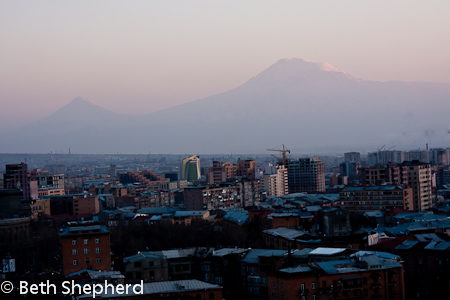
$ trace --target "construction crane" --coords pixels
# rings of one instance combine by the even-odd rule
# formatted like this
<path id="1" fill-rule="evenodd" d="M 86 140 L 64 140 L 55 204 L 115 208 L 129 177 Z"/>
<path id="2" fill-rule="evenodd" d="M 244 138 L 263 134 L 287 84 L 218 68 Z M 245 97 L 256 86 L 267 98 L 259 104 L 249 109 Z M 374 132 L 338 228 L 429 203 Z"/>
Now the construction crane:
<path id="1" fill-rule="evenodd" d="M 265 149 L 268 151 L 275 151 L 282 152 L 282 155 L 283 165 L 286 166 L 286 153 L 290 153 L 290 150 L 287 149 L 283 143 L 281 146 L 278 146 L 272 149 Z M 274 149 L 276 148 L 280 148 L 278 147 L 282 147 L 282 149 Z M 275 155 L 271 155 L 273 156 L 277 158 Z"/>
<path id="2" fill-rule="evenodd" d="M 386 150 L 387 151 L 389 151 L 396 147 L 396 145 L 393 146 Z"/>
<path id="3" fill-rule="evenodd" d="M 379 152 L 387 145 L 385 144 L 377 150 Z"/>

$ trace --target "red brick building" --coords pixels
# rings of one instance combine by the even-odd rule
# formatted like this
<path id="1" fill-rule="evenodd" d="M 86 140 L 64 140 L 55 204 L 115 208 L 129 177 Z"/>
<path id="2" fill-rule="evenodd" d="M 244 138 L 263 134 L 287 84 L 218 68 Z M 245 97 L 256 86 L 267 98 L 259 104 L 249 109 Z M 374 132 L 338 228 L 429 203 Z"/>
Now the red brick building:
<path id="1" fill-rule="evenodd" d="M 69 227 L 65 228 L 60 234 L 63 268 L 63 274 L 66 275 L 86 269 L 97 270 L 104 270 L 109 271 L 111 268 L 110 243 L 110 232 L 103 226 L 93 221 L 81 221 L 77 222 L 68 222 Z"/>
<path id="2" fill-rule="evenodd" d="M 402 265 L 398 262 L 398 258 L 388 253 L 362 252 L 357 253 L 348 259 L 329 261 L 316 262 L 289 268 L 282 269 L 275 273 L 268 275 L 268 300 L 283 299 L 319 300 L 326 299 L 359 299 L 363 300 L 368 299 L 387 299 L 391 300 L 396 299 L 401 300 L 405 299 L 405 291 Z"/>

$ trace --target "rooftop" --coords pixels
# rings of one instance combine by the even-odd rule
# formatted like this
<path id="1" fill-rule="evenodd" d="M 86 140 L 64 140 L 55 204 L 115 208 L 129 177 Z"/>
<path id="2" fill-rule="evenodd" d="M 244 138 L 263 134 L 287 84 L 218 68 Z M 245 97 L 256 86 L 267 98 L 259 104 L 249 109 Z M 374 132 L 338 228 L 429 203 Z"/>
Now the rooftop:
<path id="1" fill-rule="evenodd" d="M 280 236 L 290 240 L 293 240 L 302 236 L 306 234 L 306 232 L 293 229 L 291 229 L 283 227 L 278 227 L 278 228 L 266 230 L 262 232 L 273 236 Z"/>
<path id="2" fill-rule="evenodd" d="M 144 260 L 157 260 L 166 258 L 164 256 L 164 255 L 158 253 L 152 252 L 140 252 L 140 250 L 137 254 L 130 256 L 126 257 L 123 259 L 124 263 L 134 262 L 138 262 Z"/>
<path id="3" fill-rule="evenodd" d="M 213 256 L 219 257 L 231 254 L 238 254 L 243 253 L 247 251 L 248 251 L 248 249 L 234 248 L 221 248 L 223 249 L 215 250 L 213 252 Z"/>
<path id="4" fill-rule="evenodd" d="M 108 229 L 105 226 L 101 225 L 92 225 L 90 226 L 84 226 L 68 227 L 62 230 L 60 234 L 60 236 L 85 235 L 99 234 L 106 234 L 110 233 Z"/>
<path id="5" fill-rule="evenodd" d="M 326 256 L 331 255 L 335 255 L 343 252 L 347 249 L 345 248 L 333 248 L 323 247 L 319 247 L 309 252 L 309 255 L 322 255 Z"/>
<path id="6" fill-rule="evenodd" d="M 143 283 L 143 288 L 144 290 L 142 294 L 145 295 L 159 294 L 172 293 L 184 291 L 202 291 L 214 289 L 221 289 L 222 287 L 218 285 L 204 282 L 197 280 L 180 280 L 176 281 L 168 281 L 148 283 Z M 119 294 L 117 293 L 113 293 L 113 289 L 106 289 L 106 293 L 96 294 L 96 297 L 103 298 L 112 298 L 129 297 L 135 295 L 141 295 L 139 294 L 134 294 L 133 290 L 134 289 L 130 288 L 128 293 Z M 78 297 L 78 299 L 91 299 L 93 294 L 86 294 Z"/>
<path id="7" fill-rule="evenodd" d="M 274 256 L 279 257 L 286 255 L 288 252 L 287 250 L 283 250 L 265 249 L 251 249 L 245 256 L 241 261 L 248 264 L 257 264 L 258 262 L 258 257 L 270 257 Z"/>
<path id="8" fill-rule="evenodd" d="M 312 271 L 312 269 L 308 266 L 303 267 L 300 265 L 296 267 L 295 267 L 280 269 L 280 272 L 287 273 L 303 273 Z"/>

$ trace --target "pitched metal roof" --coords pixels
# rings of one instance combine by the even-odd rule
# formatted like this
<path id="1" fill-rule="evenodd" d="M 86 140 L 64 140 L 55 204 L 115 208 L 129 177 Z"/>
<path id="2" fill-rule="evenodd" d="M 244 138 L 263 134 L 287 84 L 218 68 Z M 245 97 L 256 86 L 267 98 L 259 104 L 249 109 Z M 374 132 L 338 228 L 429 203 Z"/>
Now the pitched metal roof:
<path id="1" fill-rule="evenodd" d="M 287 250 L 283 250 L 265 249 L 251 249 L 245 256 L 241 261 L 248 264 L 257 264 L 258 262 L 258 257 L 282 256 L 286 255 L 288 252 Z"/>
<path id="2" fill-rule="evenodd" d="M 280 269 L 280 272 L 287 273 L 303 273 L 312 271 L 312 269 L 308 266 L 303 267 L 300 265 L 296 267 L 295 267 Z"/>
<path id="3" fill-rule="evenodd" d="M 333 248 L 323 247 L 319 247 L 309 252 L 309 255 L 325 255 L 323 256 L 331 255 L 335 255 L 343 252 L 347 249 L 345 248 Z"/>
<path id="4" fill-rule="evenodd" d="M 405 241 L 394 249 L 409 249 L 413 247 L 414 246 L 420 242 L 416 241 L 409 241 L 407 240 Z"/>

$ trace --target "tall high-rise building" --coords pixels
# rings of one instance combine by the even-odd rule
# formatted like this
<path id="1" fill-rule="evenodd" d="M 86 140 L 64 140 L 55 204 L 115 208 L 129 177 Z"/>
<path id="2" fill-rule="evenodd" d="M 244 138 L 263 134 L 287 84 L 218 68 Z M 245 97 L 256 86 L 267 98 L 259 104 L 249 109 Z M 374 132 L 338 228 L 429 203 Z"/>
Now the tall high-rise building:
<path id="1" fill-rule="evenodd" d="M 359 152 L 346 152 L 348 153 L 344 153 L 344 158 L 345 162 L 359 162 L 361 161 L 360 154 Z"/>
<path id="2" fill-rule="evenodd" d="M 110 166 L 109 173 L 110 177 L 117 177 L 117 166 L 113 164 L 110 164 Z"/>
<path id="3" fill-rule="evenodd" d="M 404 164 L 396 163 L 389 163 L 387 164 L 375 164 L 377 165 L 361 168 L 359 170 L 359 179 L 361 184 L 368 185 L 380 185 L 384 183 L 391 183 L 394 185 L 408 185 L 408 175 L 407 168 Z"/>
<path id="4" fill-rule="evenodd" d="M 325 191 L 325 182 L 324 163 L 320 161 L 318 157 L 314 157 L 310 158 L 301 158 L 297 160 L 288 160 L 287 163 L 288 185 L 289 193 L 293 193 L 306 192 L 310 193 L 323 192 Z"/>
<path id="5" fill-rule="evenodd" d="M 182 160 L 180 170 L 180 180 L 188 180 L 186 181 L 192 182 L 201 178 L 200 162 L 200 158 L 196 155 L 193 155 Z"/>
<path id="6" fill-rule="evenodd" d="M 361 165 L 359 162 L 353 161 L 346 161 L 340 164 L 340 175 L 345 176 L 349 176 L 350 179 L 353 180 L 357 179 L 358 177 L 360 167 L 361 169 Z"/>
<path id="7" fill-rule="evenodd" d="M 238 162 L 237 176 L 240 176 L 251 180 L 255 180 L 256 179 L 255 175 L 255 170 L 257 166 L 257 162 L 255 160 L 243 159 L 239 159 Z"/>
<path id="8" fill-rule="evenodd" d="M 27 168 L 27 164 L 23 163 L 18 164 L 7 164 L 5 167 L 5 172 L 3 176 L 4 180 L 4 189 L 18 189 L 22 190 L 23 197 L 23 201 L 27 201 L 31 199 L 29 177 Z"/>
<path id="9" fill-rule="evenodd" d="M 264 189 L 266 196 L 276 196 L 280 197 L 285 195 L 289 193 L 288 186 L 288 177 L 287 170 L 282 164 L 276 167 L 278 173 L 274 174 L 265 174 L 260 177 L 260 189 Z"/>
<path id="10" fill-rule="evenodd" d="M 449 165 L 450 163 L 450 149 L 437 148 L 435 149 L 431 149 L 430 152 L 430 163 L 434 165 Z"/>
<path id="11" fill-rule="evenodd" d="M 213 166 L 208 168 L 208 173 L 207 171 L 206 177 L 207 183 L 211 184 L 215 184 L 227 181 L 228 180 L 236 177 L 237 175 L 238 166 L 231 164 L 233 163 L 227 162 L 213 161 Z"/>
<path id="12" fill-rule="evenodd" d="M 428 163 L 424 163 L 416 161 L 410 162 L 405 162 L 401 165 L 407 166 L 408 182 L 409 186 L 413 189 L 413 201 L 412 210 L 417 211 L 421 211 L 429 209 L 433 207 L 432 198 L 432 188 L 431 165 Z"/>

